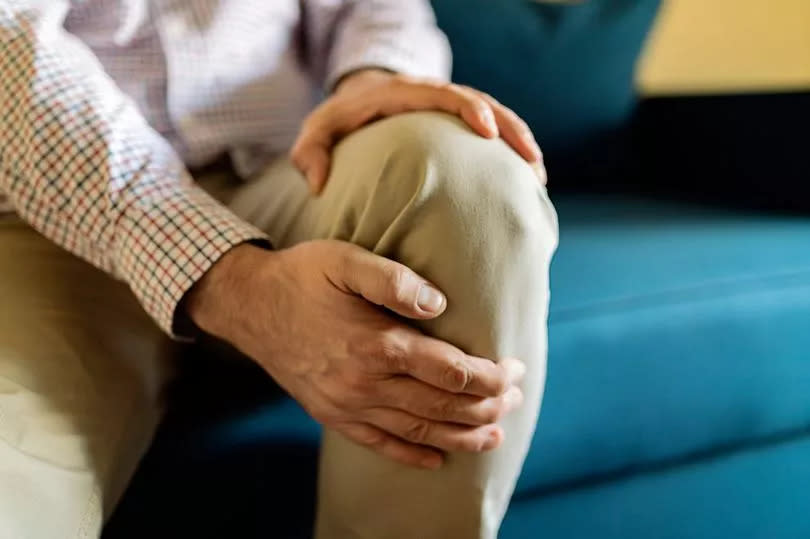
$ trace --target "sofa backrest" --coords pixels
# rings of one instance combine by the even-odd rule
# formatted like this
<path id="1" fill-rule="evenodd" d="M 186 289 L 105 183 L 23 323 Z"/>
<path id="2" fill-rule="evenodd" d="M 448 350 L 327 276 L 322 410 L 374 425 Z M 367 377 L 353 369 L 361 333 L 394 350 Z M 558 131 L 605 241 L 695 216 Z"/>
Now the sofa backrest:
<path id="1" fill-rule="evenodd" d="M 439 24 L 448 35 L 454 52 L 454 80 L 485 90 L 515 109 L 530 125 L 546 152 L 565 151 L 600 133 L 614 129 L 626 120 L 636 101 L 634 82 L 635 65 L 659 5 L 659 0 L 589 0 L 581 2 L 541 2 L 530 0 L 432 0 Z"/>

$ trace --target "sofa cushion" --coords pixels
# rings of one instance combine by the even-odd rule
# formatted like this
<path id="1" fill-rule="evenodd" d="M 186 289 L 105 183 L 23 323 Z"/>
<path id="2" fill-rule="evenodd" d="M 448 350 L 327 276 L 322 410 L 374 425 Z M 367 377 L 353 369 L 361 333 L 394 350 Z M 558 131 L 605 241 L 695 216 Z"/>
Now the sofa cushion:
<path id="1" fill-rule="evenodd" d="M 560 248 L 552 266 L 552 296 L 548 385 L 539 427 L 518 490 L 524 494 L 536 493 L 676 461 L 739 444 L 751 444 L 810 426 L 810 218 L 759 214 L 645 200 L 579 197 L 557 200 L 561 223 Z"/>
<path id="2" fill-rule="evenodd" d="M 612 481 L 584 486 L 540 497 L 515 497 L 498 536 L 502 539 L 650 539 L 804 539 L 810 536 L 810 512 L 806 511 L 810 489 L 810 437 L 803 435 L 704 459 L 687 462 L 675 467 L 663 467 L 639 475 L 619 477 Z"/>
<path id="3" fill-rule="evenodd" d="M 531 126 L 546 155 L 550 176 L 568 184 L 583 177 L 607 177 L 609 173 L 626 168 L 630 142 L 622 128 L 627 122 L 636 102 L 634 79 L 636 61 L 661 0 L 589 0 L 585 2 L 540 2 L 529 0 L 432 0 L 439 25 L 447 34 L 454 54 L 453 80 L 486 91 L 518 112 Z"/>

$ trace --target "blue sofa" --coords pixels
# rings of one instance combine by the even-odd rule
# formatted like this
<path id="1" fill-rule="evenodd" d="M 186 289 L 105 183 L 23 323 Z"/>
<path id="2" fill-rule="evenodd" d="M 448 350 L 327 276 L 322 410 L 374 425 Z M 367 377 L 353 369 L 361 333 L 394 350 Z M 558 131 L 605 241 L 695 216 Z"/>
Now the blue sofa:
<path id="1" fill-rule="evenodd" d="M 504 539 L 677 539 L 706 538 L 781 539 L 810 537 L 810 221 L 802 215 L 727 207 L 650 195 L 649 176 L 657 173 L 640 156 L 632 81 L 632 67 L 658 6 L 658 1 L 597 0 L 569 6 L 540 5 L 522 0 L 434 0 L 438 16 L 456 49 L 456 78 L 492 92 L 527 117 L 546 149 L 552 194 L 560 214 L 561 242 L 553 264 L 548 385 L 541 420 L 501 534 Z M 106 529 L 105 537 L 309 537 L 311 533 L 319 427 L 252 364 L 223 361 L 188 348 L 186 373 L 172 390 L 170 412 L 128 492 Z M 622 189 L 604 188 L 613 179 Z"/>

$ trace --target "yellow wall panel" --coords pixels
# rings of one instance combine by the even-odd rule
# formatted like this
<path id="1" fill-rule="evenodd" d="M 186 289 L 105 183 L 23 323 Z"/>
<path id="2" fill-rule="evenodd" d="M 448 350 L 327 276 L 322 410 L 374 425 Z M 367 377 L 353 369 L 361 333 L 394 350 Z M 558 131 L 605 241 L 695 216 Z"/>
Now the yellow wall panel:
<path id="1" fill-rule="evenodd" d="M 645 94 L 700 93 L 794 89 L 810 89 L 810 0 L 668 0 L 664 4 L 639 65 L 638 84 Z"/>

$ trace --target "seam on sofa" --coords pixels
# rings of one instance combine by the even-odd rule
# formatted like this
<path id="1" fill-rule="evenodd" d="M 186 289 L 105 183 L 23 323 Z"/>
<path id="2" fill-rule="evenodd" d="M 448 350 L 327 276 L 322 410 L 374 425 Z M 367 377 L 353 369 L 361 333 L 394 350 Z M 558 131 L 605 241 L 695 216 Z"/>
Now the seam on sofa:
<path id="1" fill-rule="evenodd" d="M 549 317 L 549 325 L 573 322 L 590 317 L 655 307 L 683 305 L 726 298 L 741 297 L 751 295 L 760 295 L 775 291 L 783 291 L 787 289 L 810 289 L 810 269 L 753 277 L 741 277 L 730 279 L 720 279 L 689 286 L 657 292 L 623 296 L 571 307 L 553 308 L 553 284 L 552 288 L 552 307 Z M 740 291 L 739 284 L 745 284 L 746 288 Z"/>
<path id="2" fill-rule="evenodd" d="M 642 476 L 674 470 L 681 467 L 714 461 L 745 453 L 810 437 L 810 424 L 800 428 L 787 430 L 756 438 L 748 439 L 744 441 L 731 441 L 684 453 L 678 457 L 647 462 L 642 464 L 625 466 L 610 471 L 587 475 L 549 485 L 525 489 L 515 494 L 515 501 L 548 497 Z"/>

